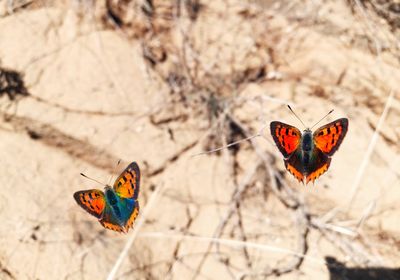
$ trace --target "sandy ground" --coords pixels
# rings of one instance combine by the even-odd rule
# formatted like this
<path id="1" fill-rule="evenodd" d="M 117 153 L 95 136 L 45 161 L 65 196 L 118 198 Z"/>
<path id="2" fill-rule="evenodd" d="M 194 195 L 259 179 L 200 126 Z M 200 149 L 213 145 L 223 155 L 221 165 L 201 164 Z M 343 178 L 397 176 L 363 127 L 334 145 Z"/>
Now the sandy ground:
<path id="1" fill-rule="evenodd" d="M 129 279 L 345 279 L 398 279 L 400 262 L 400 225 L 398 221 L 400 192 L 400 93 L 399 36 L 397 10 L 384 1 L 361 4 L 350 1 L 228 1 L 191 1 L 109 1 L 107 5 L 101 1 L 92 6 L 90 1 L 62 1 L 57 5 L 44 1 L 0 1 L 0 182 L 3 187 L 0 197 L 0 279 Z M 290 103 L 307 125 L 313 124 L 330 110 L 335 110 L 323 123 L 342 117 L 349 118 L 349 130 L 327 173 L 308 186 L 301 185 L 285 170 L 282 158 L 269 133 L 268 124 L 276 119 L 304 129 L 287 108 Z M 103 187 L 80 176 L 82 172 L 104 183 L 110 183 L 128 163 L 137 161 L 143 173 L 140 192 L 141 214 L 134 229 L 126 235 L 106 230 L 75 203 L 72 196 L 75 191 Z M 194 154 L 257 134 L 261 129 L 261 135 L 228 150 L 198 156 Z"/>

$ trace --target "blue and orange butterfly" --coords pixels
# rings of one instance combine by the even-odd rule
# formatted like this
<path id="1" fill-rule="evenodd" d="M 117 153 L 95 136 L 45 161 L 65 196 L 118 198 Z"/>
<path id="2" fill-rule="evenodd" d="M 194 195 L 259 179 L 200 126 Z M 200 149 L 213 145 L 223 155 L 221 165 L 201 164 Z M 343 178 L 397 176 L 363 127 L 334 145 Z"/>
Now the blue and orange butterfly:
<path id="1" fill-rule="evenodd" d="M 77 203 L 86 211 L 97 218 L 102 226 L 115 231 L 127 233 L 132 226 L 139 213 L 139 206 L 138 197 L 140 186 L 140 169 L 136 162 L 132 162 L 121 174 L 114 183 L 113 187 L 106 185 L 104 192 L 100 190 L 96 189 L 85 190 L 76 192 L 73 195 Z"/>

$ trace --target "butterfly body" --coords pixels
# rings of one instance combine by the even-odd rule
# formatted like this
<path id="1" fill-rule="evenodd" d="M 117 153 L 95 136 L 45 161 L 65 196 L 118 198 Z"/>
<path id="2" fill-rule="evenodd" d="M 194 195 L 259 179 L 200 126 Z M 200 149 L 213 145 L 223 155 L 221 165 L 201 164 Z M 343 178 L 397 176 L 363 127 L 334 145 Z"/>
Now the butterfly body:
<path id="1" fill-rule="evenodd" d="M 112 188 L 106 186 L 105 192 L 106 204 L 106 208 L 104 211 L 102 219 L 100 219 L 100 223 L 105 222 L 110 222 L 119 226 L 122 228 L 124 227 L 125 223 L 129 218 L 134 209 L 139 207 L 139 202 L 131 198 L 123 198 L 118 196 Z"/>
<path id="2" fill-rule="evenodd" d="M 95 189 L 80 191 L 74 193 L 74 198 L 79 205 L 89 213 L 99 219 L 99 221 L 104 227 L 112 230 L 126 233 L 133 224 L 139 212 L 139 206 L 138 197 L 140 178 L 140 171 L 138 165 L 133 161 L 122 173 L 115 182 L 113 187 L 109 186 L 105 187 L 104 192 L 100 190 Z"/>
<path id="3" fill-rule="evenodd" d="M 332 122 L 318 129 L 314 133 L 309 129 L 305 129 L 302 134 L 296 127 L 277 121 L 271 122 L 270 127 L 273 138 L 278 148 L 284 157 L 285 167 L 291 173 L 301 182 L 308 182 L 313 181 L 328 170 L 331 161 L 331 157 L 340 145 L 347 131 L 348 125 L 348 121 L 345 117 Z"/>

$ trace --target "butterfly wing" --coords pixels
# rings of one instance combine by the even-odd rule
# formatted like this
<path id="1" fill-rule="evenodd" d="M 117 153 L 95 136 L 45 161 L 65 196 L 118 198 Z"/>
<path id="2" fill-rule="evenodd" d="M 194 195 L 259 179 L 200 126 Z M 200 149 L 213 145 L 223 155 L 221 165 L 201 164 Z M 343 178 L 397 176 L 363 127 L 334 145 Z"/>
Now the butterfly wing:
<path id="1" fill-rule="evenodd" d="M 136 162 L 132 162 L 121 174 L 117 179 L 115 182 L 113 187 L 118 196 L 125 198 L 132 198 L 136 200 L 138 197 L 140 186 L 140 171 L 139 167 Z"/>
<path id="2" fill-rule="evenodd" d="M 277 121 L 273 121 L 270 125 L 271 134 L 278 148 L 284 157 L 285 166 L 288 171 L 297 179 L 301 182 L 304 178 L 303 171 L 303 167 L 301 159 L 301 152 L 299 148 L 299 145 L 301 141 L 301 133 L 296 127 Z"/>
<path id="3" fill-rule="evenodd" d="M 122 198 L 117 198 L 117 202 L 113 205 L 107 204 L 102 217 L 99 221 L 105 228 L 110 229 L 115 231 L 127 233 L 130 228 L 131 228 L 139 213 L 139 205 L 138 201 L 137 201 L 132 198 L 124 198 L 120 197 Z"/>
<path id="4" fill-rule="evenodd" d="M 348 118 L 342 118 L 336 120 L 321 127 L 314 132 L 313 137 L 315 146 L 328 156 L 332 156 L 336 152 L 343 140 L 347 132 L 348 128 Z"/>
<path id="5" fill-rule="evenodd" d="M 110 205 L 106 205 L 103 216 L 99 221 L 101 225 L 107 229 L 108 229 L 119 232 L 126 232 L 122 221 L 117 217 L 115 213 L 112 209 Z"/>
<path id="6" fill-rule="evenodd" d="M 84 209 L 89 213 L 99 219 L 103 216 L 104 208 L 105 210 L 106 202 L 105 197 L 103 192 L 99 190 L 95 189 L 90 189 L 92 190 L 87 190 L 75 192 L 73 196 L 77 203 Z"/>
<path id="7" fill-rule="evenodd" d="M 319 149 L 315 148 L 312 153 L 310 161 L 306 168 L 306 184 L 307 184 L 311 181 L 313 182 L 320 176 L 327 171 L 330 165 L 331 159 L 332 158 Z"/>
<path id="8" fill-rule="evenodd" d="M 286 169 L 300 182 L 303 182 L 304 178 L 304 166 L 302 160 L 302 156 L 301 151 L 302 150 L 298 149 L 293 153 L 288 158 L 284 160 Z"/>
<path id="9" fill-rule="evenodd" d="M 296 151 L 300 143 L 301 137 L 301 132 L 295 127 L 278 121 L 274 121 L 270 123 L 270 128 L 271 134 L 278 148 L 286 160 L 294 151 Z"/>
<path id="10" fill-rule="evenodd" d="M 331 156 L 337 151 L 345 136 L 347 132 L 348 128 L 348 118 L 342 118 L 334 121 L 323 126 L 318 129 L 313 133 L 314 149 L 311 157 L 311 161 L 307 169 L 306 182 L 313 181 L 313 182 L 320 176 L 328 170 L 331 160 Z"/>
<path id="11" fill-rule="evenodd" d="M 104 228 L 119 232 L 123 232 L 125 233 L 127 232 L 124 227 L 120 226 L 119 224 L 115 224 L 110 222 L 103 221 L 99 221 Z"/>
<path id="12" fill-rule="evenodd" d="M 130 228 L 131 228 L 139 213 L 139 202 L 137 201 L 135 201 L 135 204 L 132 212 L 129 218 L 125 224 L 125 228 L 127 232 Z"/>

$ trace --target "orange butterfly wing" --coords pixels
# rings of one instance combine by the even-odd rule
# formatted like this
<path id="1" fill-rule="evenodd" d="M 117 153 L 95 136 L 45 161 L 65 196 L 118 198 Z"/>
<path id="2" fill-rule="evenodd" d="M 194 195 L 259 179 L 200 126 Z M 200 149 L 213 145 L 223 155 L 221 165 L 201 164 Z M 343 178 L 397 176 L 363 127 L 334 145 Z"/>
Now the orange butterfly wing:
<path id="1" fill-rule="evenodd" d="M 90 189 L 92 190 L 87 190 L 75 192 L 73 196 L 77 203 L 84 209 L 89 213 L 96 217 L 96 218 L 100 219 L 102 216 L 106 203 L 105 197 L 103 192 L 99 190 L 95 189 Z"/>
<path id="2" fill-rule="evenodd" d="M 99 221 L 103 227 L 119 232 L 127 233 L 128 232 L 131 227 L 132 229 L 133 224 L 137 217 L 139 213 L 139 205 L 137 201 L 137 207 L 135 207 L 131 215 L 125 225 L 126 226 L 121 226 L 113 223 L 101 220 Z"/>
<path id="3" fill-rule="evenodd" d="M 343 140 L 347 132 L 348 128 L 348 118 L 342 118 L 334 121 L 323 126 L 316 130 L 313 134 L 314 144 L 318 150 L 314 151 L 317 153 L 318 163 L 317 162 L 318 168 L 314 171 L 307 175 L 306 179 L 307 183 L 310 181 L 314 182 L 316 179 L 328 170 L 331 160 L 331 156 L 337 151 Z"/>
<path id="4" fill-rule="evenodd" d="M 308 175 L 307 174 L 306 180 L 306 184 L 308 184 L 311 180 L 314 183 L 315 180 L 324 173 L 328 170 L 330 163 L 330 158 L 329 160 L 316 170 Z"/>
<path id="5" fill-rule="evenodd" d="M 101 220 L 99 221 L 101 225 L 107 229 L 113 230 L 114 231 L 127 233 L 127 229 L 126 231 L 125 228 L 120 226 L 120 225 L 115 224 L 108 222 L 106 222 Z"/>
<path id="6" fill-rule="evenodd" d="M 325 125 L 318 129 L 313 133 L 314 143 L 316 147 L 329 156 L 332 156 L 336 152 L 343 140 L 347 132 L 348 128 L 348 118 L 342 118 L 334 121 Z"/>
<path id="7" fill-rule="evenodd" d="M 297 128 L 281 122 L 273 121 L 270 125 L 271 134 L 278 148 L 285 158 L 288 158 L 298 147 L 300 143 L 301 139 L 301 132 Z"/>
<path id="8" fill-rule="evenodd" d="M 136 206 L 133 211 L 131 215 L 125 225 L 125 228 L 127 232 L 130 228 L 131 228 L 139 213 L 139 203 L 140 202 L 136 201 Z"/>
<path id="9" fill-rule="evenodd" d="M 136 162 L 132 162 L 121 174 L 117 179 L 115 182 L 113 187 L 115 191 L 120 197 L 137 199 L 140 187 L 140 171 L 139 167 Z"/>
<path id="10" fill-rule="evenodd" d="M 300 171 L 298 158 L 294 157 L 287 160 L 285 160 L 285 166 L 288 171 L 300 182 L 303 182 L 304 178 L 302 171 Z"/>
<path id="11" fill-rule="evenodd" d="M 306 179 L 306 184 L 308 184 L 311 180 L 313 184 L 316 179 L 327 171 L 330 165 L 331 159 L 331 157 L 330 157 L 320 150 L 319 149 L 315 149 L 314 154 L 315 152 L 315 167 L 311 172 L 307 174 Z"/>

